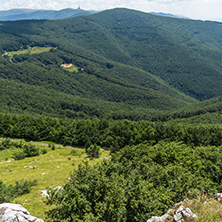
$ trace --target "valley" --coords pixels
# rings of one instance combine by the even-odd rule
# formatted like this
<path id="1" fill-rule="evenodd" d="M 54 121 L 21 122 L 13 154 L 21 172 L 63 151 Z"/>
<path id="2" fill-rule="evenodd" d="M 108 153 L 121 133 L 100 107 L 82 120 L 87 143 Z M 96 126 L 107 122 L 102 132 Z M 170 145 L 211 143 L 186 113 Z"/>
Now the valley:
<path id="1" fill-rule="evenodd" d="M 222 192 L 222 66 L 221 62 L 222 54 L 222 22 L 199 21 L 154 15 L 124 8 L 119 8 L 100 12 L 74 16 L 72 9 L 61 12 L 44 12 L 47 19 L 31 20 L 1 21 L 0 30 L 0 168 L 0 202 L 11 202 L 20 204 L 29 210 L 31 214 L 47 221 L 75 222 L 108 221 L 146 221 L 153 216 L 162 216 L 176 203 L 188 198 L 194 201 L 189 205 L 197 216 L 193 221 L 221 221 L 221 203 L 209 201 L 210 215 L 205 214 L 204 200 L 211 200 L 215 194 Z M 41 192 L 50 188 L 49 198 L 42 198 Z M 62 185 L 62 190 L 52 189 Z M 54 15 L 57 20 L 48 20 Z"/>

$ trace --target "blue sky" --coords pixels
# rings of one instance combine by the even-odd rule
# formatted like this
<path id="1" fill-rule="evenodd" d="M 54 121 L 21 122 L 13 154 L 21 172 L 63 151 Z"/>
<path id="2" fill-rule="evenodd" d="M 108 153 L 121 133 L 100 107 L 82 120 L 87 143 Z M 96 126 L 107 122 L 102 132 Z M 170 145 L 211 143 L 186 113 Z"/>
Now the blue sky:
<path id="1" fill-rule="evenodd" d="M 148 12 L 161 12 L 170 13 L 174 14 L 181 15 L 195 19 L 209 20 L 213 20 L 222 21 L 222 0 L 106 0 L 108 1 L 100 0 L 0 0 L 0 10 L 6 10 L 14 8 L 20 8 L 43 9 L 55 9 L 57 10 L 69 7 L 72 8 L 77 8 L 79 4 L 83 9 L 88 10 L 101 10 L 114 8 L 119 7 L 124 7 L 138 10 Z"/>

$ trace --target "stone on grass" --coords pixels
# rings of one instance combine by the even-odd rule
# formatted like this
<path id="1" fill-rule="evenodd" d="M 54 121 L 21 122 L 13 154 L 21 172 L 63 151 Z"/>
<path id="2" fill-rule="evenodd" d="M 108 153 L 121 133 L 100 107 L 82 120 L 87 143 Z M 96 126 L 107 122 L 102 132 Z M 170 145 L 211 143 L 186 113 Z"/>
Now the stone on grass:
<path id="1" fill-rule="evenodd" d="M 42 197 L 49 197 L 48 190 L 42 190 L 42 195 L 41 193 Z M 53 190 L 59 190 L 57 191 L 61 190 L 61 191 L 65 189 L 61 186 L 56 186 L 58 187 L 53 188 Z M 49 191 L 50 193 L 50 190 Z"/>
<path id="2" fill-rule="evenodd" d="M 214 198 L 216 200 L 220 202 L 222 202 L 222 193 L 217 193 Z"/>
<path id="3" fill-rule="evenodd" d="M 174 222 L 179 222 L 183 221 L 184 218 L 197 218 L 197 215 L 192 212 L 189 208 L 185 208 L 182 204 L 182 207 L 181 205 L 175 213 L 174 218 Z"/>
<path id="4" fill-rule="evenodd" d="M 150 219 L 146 221 L 149 222 L 165 222 L 169 216 L 169 215 L 172 211 L 172 209 L 170 209 L 167 213 L 160 217 L 154 216 Z"/>
<path id="5" fill-rule="evenodd" d="M 4 203 L 2 204 L 0 204 L 0 221 L 3 222 L 44 222 L 44 221 L 35 217 L 30 215 L 30 214 L 25 208 L 18 204 Z"/>

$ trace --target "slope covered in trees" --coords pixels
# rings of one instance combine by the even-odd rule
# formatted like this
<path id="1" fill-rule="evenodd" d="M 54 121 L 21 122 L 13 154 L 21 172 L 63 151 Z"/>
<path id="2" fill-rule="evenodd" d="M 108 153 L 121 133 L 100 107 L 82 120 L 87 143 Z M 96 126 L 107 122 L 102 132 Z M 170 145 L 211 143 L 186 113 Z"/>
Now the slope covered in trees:
<path id="1" fill-rule="evenodd" d="M 221 68 L 221 34 L 222 23 L 197 21 L 162 17 L 125 9 L 113 9 L 115 10 L 105 11 L 95 15 L 57 22 L 50 22 L 46 23 L 42 26 L 41 35 L 46 36 L 53 36 L 54 40 L 65 41 L 73 44 L 77 44 L 107 58 L 129 65 L 140 68 L 153 74 L 161 78 L 173 87 L 199 100 L 204 100 L 221 95 L 222 88 L 220 83 L 222 79 Z"/>
<path id="2" fill-rule="evenodd" d="M 2 85 L 1 91 L 2 95 L 2 101 L 1 111 L 9 110 L 21 112 L 43 113 L 47 115 L 55 116 L 59 116 L 63 114 L 68 117 L 74 117 L 76 114 L 64 114 L 64 109 L 74 112 L 83 112 L 90 116 L 95 115 L 101 117 L 109 111 L 118 111 L 119 113 L 131 110 L 142 110 L 143 114 L 150 113 L 149 109 L 168 110 L 174 108 L 178 108 L 194 102 L 195 100 L 177 91 L 169 86 L 160 79 L 140 69 L 128 66 L 123 64 L 108 60 L 89 51 L 74 45 L 50 42 L 42 37 L 33 35 L 30 39 L 23 36 L 19 37 L 15 33 L 21 31 L 16 29 L 17 23 L 6 23 L 3 28 L 1 34 L 3 39 L 2 43 L 2 56 L 0 59 L 0 64 L 1 70 L 0 74 Z M 46 46 L 54 47 L 48 52 L 43 52 L 39 54 L 21 53 L 26 52 L 29 45 Z M 77 68 L 78 72 L 69 72 L 59 67 L 64 63 L 73 63 Z M 91 110 L 97 108 L 96 113 L 87 113 L 86 106 Z M 34 94 L 31 92 L 37 92 L 31 99 L 28 95 Z M 6 40 L 10 32 L 13 37 Z M 37 39 L 36 42 L 31 42 L 32 38 Z M 22 52 L 14 53 L 19 48 Z M 24 24 L 30 25 L 30 22 L 24 22 Z M 107 104 L 107 110 L 105 107 L 103 104 Z M 8 35 L 5 34 L 7 28 Z M 13 56 L 9 53 L 13 51 Z M 59 98 L 56 102 L 54 98 Z M 47 100 L 49 102 L 42 102 Z M 98 114 L 99 112 L 104 114 Z"/>
<path id="3" fill-rule="evenodd" d="M 36 113 L 53 116 L 65 116 L 70 117 L 81 116 L 115 117 L 118 112 L 121 118 L 132 118 L 126 114 L 128 110 L 133 111 L 136 120 L 141 117 L 148 120 L 147 116 L 153 115 L 153 110 L 167 110 L 180 108 L 193 103 L 197 100 L 203 100 L 221 95 L 221 46 L 220 42 L 221 30 L 221 23 L 168 18 L 164 18 L 140 12 L 124 9 L 114 9 L 93 15 L 57 21 L 31 21 L 1 22 L 0 33 L 1 38 L 0 49 L 2 56 L 0 60 L 2 89 L 1 111 Z M 52 47 L 51 51 L 38 54 L 16 54 L 10 57 L 10 51 L 25 50 L 32 46 L 45 47 Z M 68 72 L 60 67 L 62 63 L 73 63 L 79 72 Z M 32 96 L 31 102 L 27 94 L 35 91 L 38 96 Z M 56 95 L 59 99 L 55 102 Z M 194 109 L 189 107 L 184 110 Z M 26 105 L 22 105 L 22 99 Z M 178 114 L 181 118 L 184 114 Z M 175 111 L 180 113 L 185 111 Z"/>

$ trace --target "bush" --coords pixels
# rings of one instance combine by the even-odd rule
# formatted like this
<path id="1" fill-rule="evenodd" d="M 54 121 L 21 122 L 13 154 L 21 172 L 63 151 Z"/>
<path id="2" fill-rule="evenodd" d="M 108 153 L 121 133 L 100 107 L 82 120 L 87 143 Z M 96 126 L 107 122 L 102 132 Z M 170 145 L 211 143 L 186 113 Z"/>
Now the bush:
<path id="1" fill-rule="evenodd" d="M 0 149 L 3 149 L 1 150 L 8 148 L 10 148 L 11 142 L 12 141 L 8 138 L 3 138 L 0 145 Z"/>
<path id="2" fill-rule="evenodd" d="M 133 221 L 145 221 L 149 218 L 155 215 L 162 215 L 171 207 L 173 203 L 181 201 L 185 197 L 188 192 L 194 192 L 199 191 L 203 193 L 215 194 L 220 189 L 222 178 L 222 147 L 195 147 L 195 149 L 182 143 L 170 142 L 172 143 L 162 142 L 152 146 L 146 144 L 142 144 L 135 146 L 127 146 L 113 155 L 110 161 L 105 161 L 92 167 L 86 161 L 85 165 L 79 165 L 78 170 L 74 170 L 70 181 L 65 186 L 63 192 L 56 193 L 55 191 L 51 193 L 46 203 L 58 206 L 47 212 L 47 215 L 50 221 L 107 221 L 105 222 L 120 221 L 130 222 Z M 88 151 L 88 153 L 98 147 L 94 145 Z"/>
<path id="3" fill-rule="evenodd" d="M 72 149 L 70 153 L 70 155 L 74 156 L 78 156 L 78 152 L 74 149 Z"/>
<path id="4" fill-rule="evenodd" d="M 11 185 L 7 186 L 1 181 L 0 182 L 0 203 L 10 202 L 17 197 L 22 195 L 25 194 L 30 193 L 31 187 L 37 185 L 37 180 L 32 181 L 22 180 L 20 181 L 16 181 L 15 184 L 16 182 L 15 186 Z"/>
<path id="5" fill-rule="evenodd" d="M 26 157 L 28 157 L 39 156 L 40 154 L 39 148 L 38 148 L 31 144 L 27 144 L 25 145 L 24 146 L 23 151 L 26 155 Z"/>
<path id="6" fill-rule="evenodd" d="M 55 145 L 53 144 L 51 149 L 54 150 L 55 150 Z"/>
<path id="7" fill-rule="evenodd" d="M 41 151 L 42 154 L 46 154 L 47 152 L 47 151 L 44 147 Z"/>
<path id="8" fill-rule="evenodd" d="M 25 194 L 30 193 L 30 190 L 32 186 L 36 186 L 37 184 L 37 180 L 32 181 L 22 180 L 21 181 L 17 181 L 15 182 L 16 184 L 14 188 L 16 195 L 20 196 L 21 195 Z"/>
<path id="9" fill-rule="evenodd" d="M 92 145 L 90 147 L 86 148 L 86 152 L 88 156 L 88 157 L 93 158 L 99 158 L 100 154 L 100 149 L 101 147 L 96 145 L 96 144 Z"/>
<path id="10" fill-rule="evenodd" d="M 13 153 L 13 159 L 16 160 L 20 160 L 25 159 L 26 155 L 23 151 L 21 151 Z"/>
<path id="11" fill-rule="evenodd" d="M 39 148 L 38 148 L 31 144 L 25 144 L 22 150 L 23 151 L 16 152 L 13 154 L 13 158 L 16 160 L 21 160 L 27 157 L 39 156 L 40 155 L 40 151 Z M 47 154 L 47 150 L 45 150 L 43 154 L 45 154 L 45 151 Z"/>

